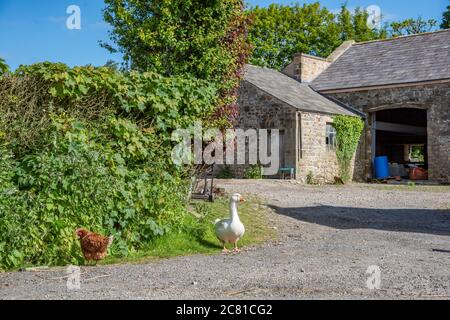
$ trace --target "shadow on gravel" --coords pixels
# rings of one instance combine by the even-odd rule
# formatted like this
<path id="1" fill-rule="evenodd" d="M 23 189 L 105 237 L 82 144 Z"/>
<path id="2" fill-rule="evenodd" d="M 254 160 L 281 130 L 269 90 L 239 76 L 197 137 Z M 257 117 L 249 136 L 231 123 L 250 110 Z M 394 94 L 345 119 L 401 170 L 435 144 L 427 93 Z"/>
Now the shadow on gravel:
<path id="1" fill-rule="evenodd" d="M 326 226 L 338 229 L 373 229 L 389 231 L 421 233 L 450 236 L 450 210 L 407 209 L 384 209 L 362 208 L 339 207 L 325 206 L 284 208 L 276 206 L 269 206 L 276 212 L 303 221 Z"/>
<path id="2" fill-rule="evenodd" d="M 450 253 L 450 250 L 440 249 L 432 249 L 433 252 L 446 253 Z"/>

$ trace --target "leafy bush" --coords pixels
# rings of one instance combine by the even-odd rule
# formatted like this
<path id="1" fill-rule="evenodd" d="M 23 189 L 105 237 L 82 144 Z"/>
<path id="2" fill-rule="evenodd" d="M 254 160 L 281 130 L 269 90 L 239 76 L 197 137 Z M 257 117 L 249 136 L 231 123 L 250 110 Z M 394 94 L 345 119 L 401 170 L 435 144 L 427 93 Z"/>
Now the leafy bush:
<path id="1" fill-rule="evenodd" d="M 317 184 L 316 179 L 315 180 L 314 175 L 312 171 L 309 171 L 306 177 L 306 183 L 310 185 L 312 185 Z"/>
<path id="2" fill-rule="evenodd" d="M 9 181 L 9 185 L 2 186 L 0 229 L 0 243 L 12 253 L 4 256 L 0 262 L 2 266 L 12 267 L 28 263 L 42 263 L 59 264 L 67 262 L 75 262 L 80 259 L 77 241 L 73 236 L 73 231 L 81 226 L 106 234 L 114 234 L 117 240 L 113 249 L 117 254 L 126 255 L 129 250 L 139 250 L 145 243 L 177 226 L 177 220 L 183 216 L 185 211 L 184 200 L 186 186 L 176 174 L 163 173 L 169 169 L 162 156 L 151 151 L 156 149 L 158 141 L 153 133 L 143 133 L 128 120 L 112 118 L 104 128 L 88 131 L 81 122 L 57 122 L 51 132 L 52 145 L 38 154 L 28 155 L 15 164 L 16 168 L 2 166 L 2 176 L 9 174 L 4 180 Z"/>
<path id="3" fill-rule="evenodd" d="M 171 164 L 172 143 L 169 138 L 172 129 L 186 125 L 212 111 L 216 95 L 215 88 L 195 79 L 165 78 L 152 73 L 126 75 L 106 68 L 69 68 L 60 64 L 40 64 L 21 68 L 15 74 L 4 77 L 0 82 L 0 178 L 0 269 L 10 269 L 33 264 L 57 265 L 82 262 L 82 257 L 74 231 L 79 226 L 107 235 L 111 234 L 116 237 L 111 249 L 113 256 L 123 256 L 141 250 L 161 236 L 170 233 L 187 231 L 202 235 L 203 224 L 188 214 L 185 203 L 188 187 L 183 170 Z"/>
<path id="4" fill-rule="evenodd" d="M 247 179 L 262 179 L 262 169 L 261 165 L 251 165 L 246 171 L 244 175 L 244 178 Z"/>
<path id="5" fill-rule="evenodd" d="M 186 126 L 199 119 L 211 115 L 217 100 L 217 89 L 204 81 L 188 78 L 175 77 L 169 78 L 150 72 L 124 74 L 108 68 L 81 67 L 69 68 L 63 64 L 40 63 L 33 65 L 20 67 L 13 75 L 7 76 L 0 82 L 0 127 L 5 132 L 7 140 L 15 142 L 20 149 L 40 148 L 47 140 L 43 135 L 51 125 L 50 114 L 65 114 L 75 118 L 85 120 L 89 123 L 100 122 L 112 114 L 122 114 L 135 120 L 141 128 L 153 128 L 163 139 L 168 140 L 173 129 Z"/>

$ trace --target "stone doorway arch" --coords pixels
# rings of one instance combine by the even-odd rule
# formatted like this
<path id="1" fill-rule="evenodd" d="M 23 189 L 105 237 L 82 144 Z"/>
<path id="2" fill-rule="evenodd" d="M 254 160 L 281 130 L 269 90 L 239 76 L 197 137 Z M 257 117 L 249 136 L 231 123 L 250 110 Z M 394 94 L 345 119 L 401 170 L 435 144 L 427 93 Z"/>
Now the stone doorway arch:
<path id="1" fill-rule="evenodd" d="M 370 160 L 367 174 L 373 177 L 373 164 L 375 157 L 384 155 L 388 156 L 388 160 L 393 163 L 399 163 L 403 166 L 412 165 L 418 165 L 428 169 L 428 158 L 432 156 L 428 139 L 428 107 L 421 103 L 409 103 L 398 103 L 373 107 L 367 109 L 368 114 L 369 128 L 368 134 L 369 140 L 366 145 Z M 411 152 L 407 152 L 413 148 L 416 152 L 419 149 L 424 148 L 423 155 L 423 163 L 412 161 Z"/>

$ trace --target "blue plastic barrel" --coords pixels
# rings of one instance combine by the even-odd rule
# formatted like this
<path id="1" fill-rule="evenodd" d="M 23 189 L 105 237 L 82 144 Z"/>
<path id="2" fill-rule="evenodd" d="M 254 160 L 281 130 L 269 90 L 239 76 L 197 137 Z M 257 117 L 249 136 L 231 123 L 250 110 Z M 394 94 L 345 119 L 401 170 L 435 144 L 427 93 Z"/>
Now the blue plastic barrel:
<path id="1" fill-rule="evenodd" d="M 389 177 L 389 169 L 388 160 L 387 156 L 380 156 L 375 158 L 374 163 L 374 173 L 375 179 L 384 179 Z"/>

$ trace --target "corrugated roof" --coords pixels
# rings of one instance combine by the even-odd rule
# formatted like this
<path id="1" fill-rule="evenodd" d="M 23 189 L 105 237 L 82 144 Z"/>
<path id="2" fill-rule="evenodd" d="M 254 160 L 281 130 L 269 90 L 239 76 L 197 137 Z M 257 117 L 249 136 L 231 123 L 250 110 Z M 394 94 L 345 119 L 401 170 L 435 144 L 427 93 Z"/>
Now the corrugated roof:
<path id="1" fill-rule="evenodd" d="M 436 80 L 450 79 L 450 30 L 447 30 L 376 41 L 357 43 L 350 48 L 326 70 L 311 83 L 312 87 L 318 91 L 344 89 L 396 84 L 403 84 Z"/>
<path id="2" fill-rule="evenodd" d="M 288 104 L 293 107 L 303 111 L 316 112 L 331 114 L 339 114 L 356 116 L 356 114 L 339 105 L 311 89 L 308 84 L 301 83 L 275 70 L 251 65 L 246 65 L 244 79 L 255 86 L 276 98 Z"/>

